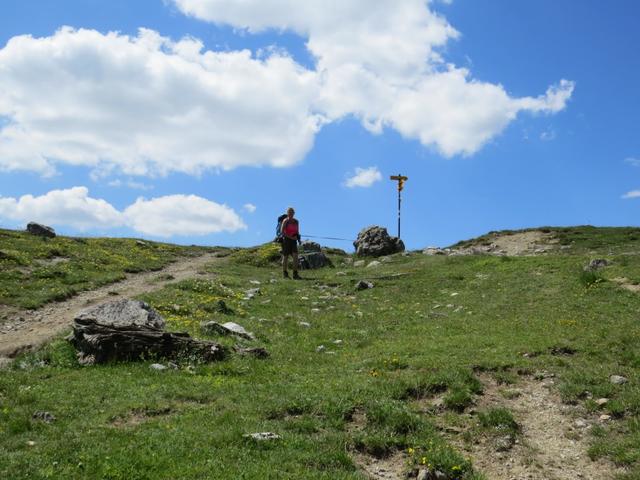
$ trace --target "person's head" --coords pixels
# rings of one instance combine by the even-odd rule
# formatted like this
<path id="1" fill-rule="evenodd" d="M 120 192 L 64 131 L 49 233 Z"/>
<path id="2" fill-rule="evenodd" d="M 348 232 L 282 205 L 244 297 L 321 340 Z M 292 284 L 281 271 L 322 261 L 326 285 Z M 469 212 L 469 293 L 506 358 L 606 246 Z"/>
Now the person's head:
<path id="1" fill-rule="evenodd" d="M 288 207 L 287 211 L 287 215 L 289 218 L 293 218 L 295 211 L 293 207 Z"/>

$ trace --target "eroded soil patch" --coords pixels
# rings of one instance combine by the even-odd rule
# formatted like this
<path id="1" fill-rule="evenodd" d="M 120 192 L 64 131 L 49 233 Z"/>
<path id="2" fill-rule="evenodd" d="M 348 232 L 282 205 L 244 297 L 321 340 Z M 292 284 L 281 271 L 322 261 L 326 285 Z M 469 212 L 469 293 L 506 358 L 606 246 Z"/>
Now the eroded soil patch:
<path id="1" fill-rule="evenodd" d="M 604 460 L 592 461 L 587 455 L 589 430 L 597 420 L 588 417 L 575 406 L 564 405 L 553 389 L 553 379 L 537 380 L 523 377 L 517 385 L 506 388 L 497 384 L 493 378 L 483 374 L 481 378 L 486 390 L 478 400 L 477 411 L 485 411 L 491 408 L 503 407 L 511 411 L 520 427 L 521 432 L 513 446 L 505 451 L 498 451 L 494 439 L 479 435 L 471 435 L 464 441 L 464 435 L 450 435 L 450 441 L 471 458 L 475 468 L 486 475 L 489 480 L 565 480 L 588 479 L 609 480 L 622 471 Z"/>

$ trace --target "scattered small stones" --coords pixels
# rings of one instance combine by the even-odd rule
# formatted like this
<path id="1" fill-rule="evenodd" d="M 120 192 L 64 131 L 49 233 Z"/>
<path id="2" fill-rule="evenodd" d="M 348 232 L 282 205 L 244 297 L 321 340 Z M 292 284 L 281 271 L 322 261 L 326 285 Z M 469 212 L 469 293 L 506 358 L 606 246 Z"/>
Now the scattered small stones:
<path id="1" fill-rule="evenodd" d="M 33 419 L 42 421 L 45 423 L 49 424 L 55 421 L 56 417 L 52 414 L 50 412 L 44 411 L 36 411 L 32 416 Z"/>
<path id="2" fill-rule="evenodd" d="M 619 375 L 611 375 L 610 378 L 610 382 L 613 384 L 620 385 L 625 384 L 629 381 L 626 377 Z"/>
<path id="3" fill-rule="evenodd" d="M 273 441 L 281 439 L 281 436 L 275 433 L 271 432 L 256 432 L 258 433 L 244 434 L 242 437 L 253 440 L 258 442 Z"/>
<path id="4" fill-rule="evenodd" d="M 321 353 L 325 351 L 326 349 L 327 348 L 323 345 L 318 345 L 320 346 L 316 347 L 316 351 L 317 353 Z"/>
<path id="5" fill-rule="evenodd" d="M 374 287 L 374 284 L 368 281 L 363 280 L 359 280 L 361 281 L 358 281 L 355 287 L 355 289 L 359 291 L 361 290 L 370 289 Z"/>

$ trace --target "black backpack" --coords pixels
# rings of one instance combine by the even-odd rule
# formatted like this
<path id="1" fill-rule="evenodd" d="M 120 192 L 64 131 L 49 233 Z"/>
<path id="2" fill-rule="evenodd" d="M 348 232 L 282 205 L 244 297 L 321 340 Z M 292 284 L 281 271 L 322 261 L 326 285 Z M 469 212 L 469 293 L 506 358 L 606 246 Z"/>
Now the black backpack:
<path id="1" fill-rule="evenodd" d="M 277 221 L 276 230 L 276 236 L 273 242 L 282 243 L 283 237 L 282 233 L 280 230 L 281 225 L 283 220 L 287 217 L 287 214 L 283 214 L 278 217 Z"/>

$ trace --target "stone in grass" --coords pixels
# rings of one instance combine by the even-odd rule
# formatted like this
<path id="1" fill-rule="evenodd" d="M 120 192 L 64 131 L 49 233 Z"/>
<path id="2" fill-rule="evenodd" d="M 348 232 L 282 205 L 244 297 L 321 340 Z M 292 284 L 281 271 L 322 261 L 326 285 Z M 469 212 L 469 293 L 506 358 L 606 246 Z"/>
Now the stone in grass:
<path id="1" fill-rule="evenodd" d="M 416 480 L 447 480 L 447 475 L 439 470 L 420 469 L 417 474 Z"/>
<path id="2" fill-rule="evenodd" d="M 249 300 L 259 295 L 261 295 L 261 291 L 260 288 L 254 288 L 247 290 L 245 293 L 244 299 L 247 300 Z"/>
<path id="3" fill-rule="evenodd" d="M 618 375 L 611 375 L 610 378 L 610 382 L 613 384 L 620 385 L 624 384 L 628 382 L 628 380 L 626 377 Z"/>
<path id="4" fill-rule="evenodd" d="M 609 399 L 607 398 L 600 398 L 595 401 L 595 403 L 600 407 L 602 407 L 606 405 L 609 401 Z"/>
<path id="5" fill-rule="evenodd" d="M 359 291 L 360 290 L 370 289 L 374 287 L 374 284 L 370 282 L 363 280 L 359 280 L 361 281 L 358 281 L 355 287 L 355 289 Z"/>
<path id="6" fill-rule="evenodd" d="M 223 324 L 213 321 L 201 323 L 201 329 L 210 334 L 233 335 L 250 340 L 255 340 L 253 333 L 247 331 L 245 328 L 238 324 L 233 322 L 227 322 Z"/>
<path id="7" fill-rule="evenodd" d="M 585 272 L 586 271 L 591 271 L 596 270 L 607 267 L 611 264 L 608 260 L 604 259 L 592 259 L 588 265 L 584 267 Z"/>
<path id="8" fill-rule="evenodd" d="M 151 364 L 149 368 L 153 370 L 160 371 L 166 370 L 168 367 L 164 365 L 156 363 L 152 364 Z"/>
<path id="9" fill-rule="evenodd" d="M 243 439 L 244 438 L 258 442 L 265 442 L 279 440 L 281 439 L 281 436 L 275 433 L 271 432 L 255 432 L 257 433 L 245 434 L 243 435 Z"/>
<path id="10" fill-rule="evenodd" d="M 78 357 L 81 364 L 88 365 L 95 363 L 104 363 L 109 361 L 136 360 L 151 356 L 170 358 L 187 353 L 196 356 L 204 361 L 221 360 L 225 355 L 225 348 L 214 342 L 193 339 L 187 333 L 175 332 L 168 332 L 164 330 L 165 323 L 163 318 L 145 302 L 126 299 L 106 303 L 83 310 L 75 317 L 72 334 L 68 339 L 78 351 Z"/>
<path id="11" fill-rule="evenodd" d="M 355 261 L 353 264 L 354 267 L 361 267 L 365 265 L 365 261 L 363 260 L 357 260 L 359 261 Z"/>
<path id="12" fill-rule="evenodd" d="M 261 359 L 267 358 L 269 357 L 269 353 L 265 348 L 261 347 L 243 347 L 239 345 L 235 345 L 233 348 L 236 353 L 241 356 L 250 356 Z"/>
<path id="13" fill-rule="evenodd" d="M 57 419 L 54 415 L 49 412 L 45 411 L 37 411 L 31 416 L 35 420 L 40 420 L 48 424 L 53 422 Z"/>
<path id="14" fill-rule="evenodd" d="M 381 263 L 380 261 L 375 260 L 367 264 L 366 268 L 373 268 L 377 267 L 382 264 Z"/>
<path id="15" fill-rule="evenodd" d="M 513 447 L 515 443 L 515 439 L 513 435 L 507 434 L 509 435 L 502 435 L 498 437 L 494 441 L 494 446 L 497 452 L 501 452 L 508 451 Z"/>
<path id="16" fill-rule="evenodd" d="M 53 228 L 35 222 L 31 222 L 27 224 L 26 231 L 33 235 L 49 238 L 53 238 L 57 236 Z"/>

